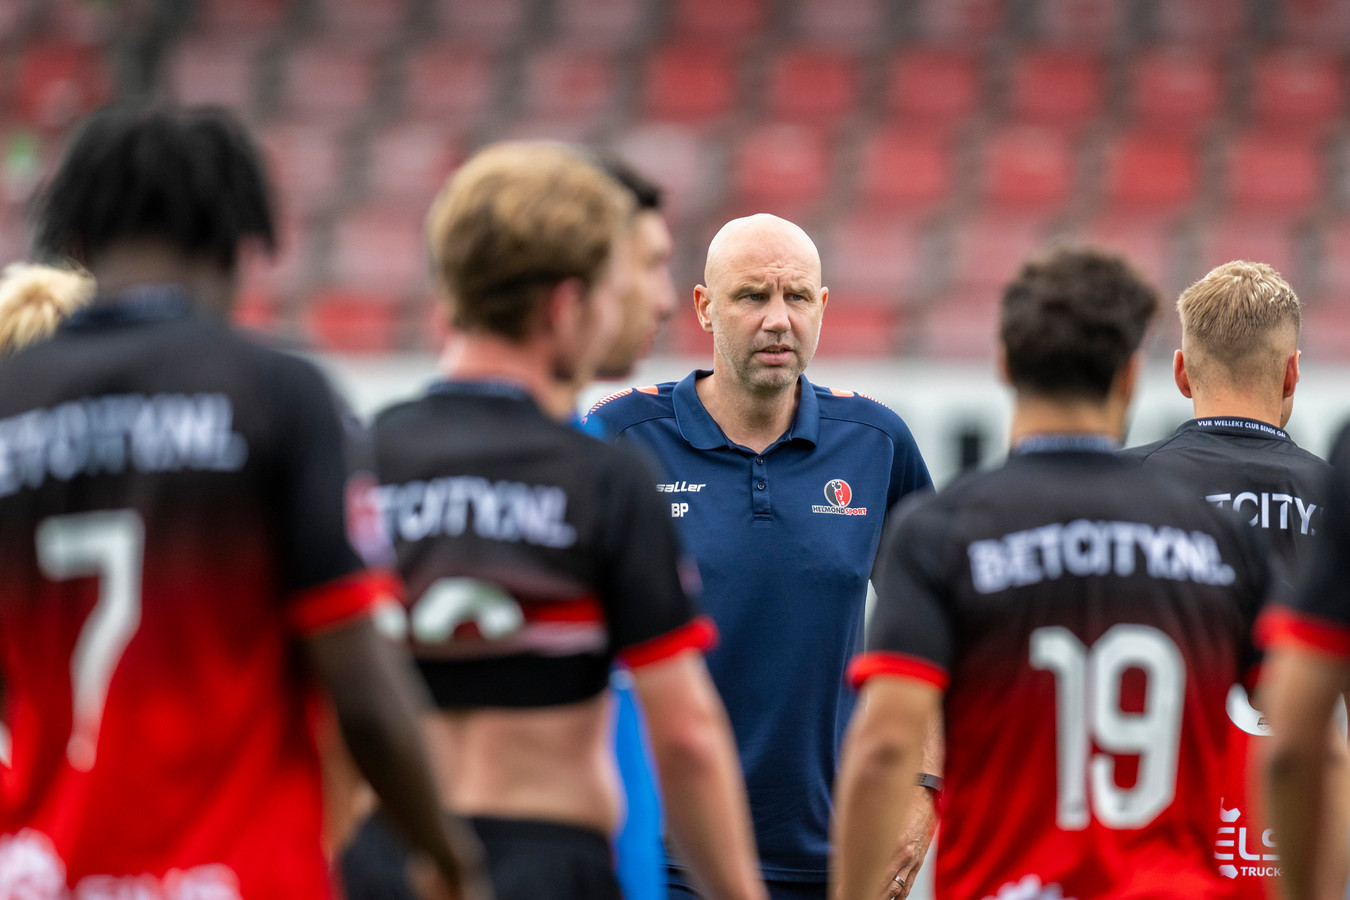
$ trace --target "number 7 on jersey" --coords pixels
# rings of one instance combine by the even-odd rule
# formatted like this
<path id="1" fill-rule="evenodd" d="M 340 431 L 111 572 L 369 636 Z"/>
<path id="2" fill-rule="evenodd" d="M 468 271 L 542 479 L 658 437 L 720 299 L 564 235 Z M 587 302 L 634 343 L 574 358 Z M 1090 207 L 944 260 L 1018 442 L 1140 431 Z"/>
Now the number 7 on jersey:
<path id="1" fill-rule="evenodd" d="M 78 635 L 70 665 L 73 702 L 72 730 L 67 746 L 67 759 L 73 768 L 86 772 L 93 767 L 102 717 L 112 673 L 140 622 L 144 524 L 139 514 L 131 510 L 113 510 L 54 517 L 41 521 L 36 532 L 37 559 L 43 574 L 54 581 L 93 576 L 99 579 L 97 600 Z"/>

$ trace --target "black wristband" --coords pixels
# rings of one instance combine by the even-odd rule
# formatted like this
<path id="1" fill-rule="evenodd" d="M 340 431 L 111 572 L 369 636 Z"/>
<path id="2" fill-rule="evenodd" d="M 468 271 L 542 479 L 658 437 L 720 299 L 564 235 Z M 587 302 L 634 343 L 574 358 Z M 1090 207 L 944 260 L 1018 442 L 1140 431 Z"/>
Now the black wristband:
<path id="1" fill-rule="evenodd" d="M 917 785 L 929 789 L 940 795 L 943 789 L 944 781 L 941 777 L 926 773 L 921 773 L 917 779 Z"/>

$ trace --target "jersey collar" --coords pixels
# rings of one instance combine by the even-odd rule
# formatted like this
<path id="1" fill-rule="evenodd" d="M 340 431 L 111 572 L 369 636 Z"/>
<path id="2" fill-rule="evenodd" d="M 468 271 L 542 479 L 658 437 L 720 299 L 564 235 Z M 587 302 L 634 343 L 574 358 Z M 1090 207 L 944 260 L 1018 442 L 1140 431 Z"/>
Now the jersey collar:
<path id="1" fill-rule="evenodd" d="M 186 318 L 194 312 L 190 296 L 185 287 L 175 284 L 159 284 L 133 287 L 115 294 L 98 297 L 89 305 L 71 314 L 60 327 L 72 329 L 86 329 L 129 325 Z"/>
<path id="2" fill-rule="evenodd" d="M 1250 437 L 1256 436 L 1288 441 L 1292 440 L 1283 429 L 1262 421 L 1243 417 L 1208 417 L 1187 421 L 1177 428 L 1176 433 L 1191 431 L 1207 432 Z"/>
<path id="3" fill-rule="evenodd" d="M 677 425 L 683 438 L 695 449 L 702 450 L 736 446 L 725 435 L 701 402 L 695 384 L 698 379 L 711 374 L 711 370 L 696 369 L 675 385 L 672 396 Z M 803 440 L 815 446 L 818 440 L 820 413 L 814 389 L 803 374 L 799 376 L 800 398 L 793 422 L 787 431 L 774 445 L 792 440 Z"/>
<path id="4" fill-rule="evenodd" d="M 1011 449 L 1010 454 L 1014 456 L 1041 453 L 1097 453 L 1112 454 L 1120 448 L 1119 442 L 1110 436 L 1097 433 L 1055 433 L 1053 434 L 1033 434 L 1024 439 Z"/>

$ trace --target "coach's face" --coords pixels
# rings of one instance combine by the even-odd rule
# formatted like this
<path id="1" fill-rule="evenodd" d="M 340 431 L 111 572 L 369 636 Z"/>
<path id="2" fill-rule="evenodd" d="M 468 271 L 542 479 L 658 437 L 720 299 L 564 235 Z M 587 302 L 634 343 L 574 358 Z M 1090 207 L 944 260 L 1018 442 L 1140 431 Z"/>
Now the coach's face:
<path id="1" fill-rule="evenodd" d="M 783 219 L 763 214 L 729 222 L 711 243 L 705 276 L 706 284 L 696 287 L 695 305 L 702 327 L 714 336 L 714 372 L 729 374 L 738 386 L 750 394 L 771 394 L 794 386 L 816 350 L 829 290 L 821 285 L 821 265 L 815 246 L 799 227 Z"/>

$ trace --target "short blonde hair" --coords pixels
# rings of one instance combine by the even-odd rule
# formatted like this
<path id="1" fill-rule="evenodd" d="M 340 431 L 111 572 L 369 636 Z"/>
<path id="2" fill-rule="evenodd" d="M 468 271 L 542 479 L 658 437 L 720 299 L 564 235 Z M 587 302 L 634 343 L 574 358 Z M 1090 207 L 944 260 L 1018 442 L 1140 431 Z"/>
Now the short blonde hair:
<path id="1" fill-rule="evenodd" d="M 453 323 L 462 330 L 495 333 L 514 339 L 522 338 L 545 291 L 565 279 L 578 278 L 589 288 L 597 282 L 610 257 L 612 241 L 632 217 L 634 202 L 630 193 L 577 150 L 553 142 L 508 142 L 492 145 L 478 152 L 451 177 L 432 204 L 426 221 L 432 267 L 450 301 Z"/>
<path id="2" fill-rule="evenodd" d="M 1182 327 L 1183 347 L 1192 377 L 1204 378 L 1211 365 L 1219 366 L 1227 380 L 1248 384 L 1282 380 L 1287 356 L 1296 348 L 1301 328 L 1302 310 L 1300 301 L 1289 283 L 1268 264 L 1238 260 L 1216 267 L 1182 293 L 1176 304 Z"/>
<path id="3" fill-rule="evenodd" d="M 89 275 L 77 271 L 32 263 L 14 263 L 7 266 L 0 278 L 0 356 L 7 356 L 31 344 L 48 338 L 65 318 L 90 301 L 94 293 L 94 281 Z"/>

